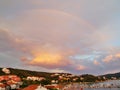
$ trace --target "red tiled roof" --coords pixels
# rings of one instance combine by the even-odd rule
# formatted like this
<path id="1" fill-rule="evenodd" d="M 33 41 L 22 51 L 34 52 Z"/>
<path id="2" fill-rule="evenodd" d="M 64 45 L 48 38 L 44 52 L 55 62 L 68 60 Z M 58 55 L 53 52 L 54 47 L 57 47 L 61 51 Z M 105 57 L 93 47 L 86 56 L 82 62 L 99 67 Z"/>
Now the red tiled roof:
<path id="1" fill-rule="evenodd" d="M 14 82 L 10 81 L 7 82 L 8 85 L 11 85 L 16 84 Z"/>
<path id="2" fill-rule="evenodd" d="M 4 80 L 9 80 L 9 78 L 6 74 L 4 77 L 3 75 Z"/>
<path id="3" fill-rule="evenodd" d="M 20 82 L 21 80 L 21 78 L 16 75 L 2 75 L 4 76 L 0 76 L 0 81 L 4 80 L 9 81 L 7 80 L 12 80 L 16 82 Z"/>
<path id="4" fill-rule="evenodd" d="M 45 87 L 48 89 L 59 88 L 61 88 L 57 85 L 55 86 L 53 85 L 46 85 Z"/>
<path id="5" fill-rule="evenodd" d="M 11 78 L 11 79 L 16 82 L 20 82 L 22 80 L 18 77 L 15 77 Z"/>
<path id="6" fill-rule="evenodd" d="M 21 90 L 33 90 L 38 89 L 36 88 L 40 85 L 29 85 L 29 86 Z"/>
<path id="7" fill-rule="evenodd" d="M 0 87 L 4 88 L 6 86 L 4 84 L 0 84 Z"/>

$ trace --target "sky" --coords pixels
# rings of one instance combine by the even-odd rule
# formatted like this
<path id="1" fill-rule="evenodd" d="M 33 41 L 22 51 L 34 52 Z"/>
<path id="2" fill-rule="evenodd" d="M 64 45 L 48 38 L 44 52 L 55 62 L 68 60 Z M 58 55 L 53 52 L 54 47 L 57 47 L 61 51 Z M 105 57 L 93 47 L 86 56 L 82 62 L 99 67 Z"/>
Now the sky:
<path id="1" fill-rule="evenodd" d="M 92 74 L 97 75 L 111 73 L 120 72 L 119 67 L 120 69 L 120 42 L 119 38 L 120 28 L 120 0 L 0 0 L 0 67 L 9 67 L 23 69 L 38 71 L 49 72 L 65 72 L 75 74 Z"/>

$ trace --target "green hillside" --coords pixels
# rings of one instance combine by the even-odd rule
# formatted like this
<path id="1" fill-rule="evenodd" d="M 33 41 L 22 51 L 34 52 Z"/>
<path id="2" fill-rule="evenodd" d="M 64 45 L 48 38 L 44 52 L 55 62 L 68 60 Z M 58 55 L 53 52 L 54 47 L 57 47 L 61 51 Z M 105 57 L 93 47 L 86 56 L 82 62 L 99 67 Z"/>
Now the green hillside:
<path id="1" fill-rule="evenodd" d="M 33 76 L 44 77 L 49 78 L 52 73 L 42 72 L 33 71 L 27 70 L 17 69 L 11 68 L 7 68 L 10 70 L 10 74 L 14 74 L 19 76 L 20 77 L 24 77 Z M 2 68 L 0 68 L 0 75 L 5 75 L 5 74 L 2 70 Z"/>
<path id="2" fill-rule="evenodd" d="M 100 75 L 100 77 L 105 77 L 109 79 L 112 79 L 110 78 L 114 77 L 118 79 L 120 79 L 120 71 L 119 73 L 115 73 L 111 74 Z"/>

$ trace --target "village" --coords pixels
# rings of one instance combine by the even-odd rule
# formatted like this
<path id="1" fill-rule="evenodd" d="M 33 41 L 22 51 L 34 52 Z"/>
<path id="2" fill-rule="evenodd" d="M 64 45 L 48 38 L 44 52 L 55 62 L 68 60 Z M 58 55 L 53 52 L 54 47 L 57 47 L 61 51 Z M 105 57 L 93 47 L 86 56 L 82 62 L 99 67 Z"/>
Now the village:
<path id="1" fill-rule="evenodd" d="M 88 75 L 80 76 L 75 75 L 71 74 L 63 73 L 51 73 L 49 77 L 50 78 L 46 77 L 40 76 L 42 77 L 36 76 L 30 76 L 32 75 L 25 77 L 13 74 L 12 72 L 12 75 L 10 69 L 6 68 L 2 68 L 1 70 L 5 74 L 0 76 L 0 90 L 69 90 L 70 88 L 74 88 L 78 87 L 79 88 L 89 88 L 108 87 L 111 85 L 109 84 L 110 85 L 106 84 L 94 84 L 95 82 L 98 83 L 98 82 L 100 83 L 104 81 L 108 81 L 108 80 L 106 77 L 96 77 Z M 108 79 L 111 80 L 117 80 L 117 78 L 115 77 L 111 77 L 111 79 Z M 119 84 L 116 86 L 112 84 L 112 86 L 116 87 L 120 85 L 120 84 Z"/>

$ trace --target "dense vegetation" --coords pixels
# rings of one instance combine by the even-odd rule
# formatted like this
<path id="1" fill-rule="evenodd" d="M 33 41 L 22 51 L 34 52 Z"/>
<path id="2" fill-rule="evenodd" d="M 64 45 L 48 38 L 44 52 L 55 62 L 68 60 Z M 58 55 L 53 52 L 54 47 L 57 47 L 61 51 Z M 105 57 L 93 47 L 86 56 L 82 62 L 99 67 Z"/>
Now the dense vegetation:
<path id="1" fill-rule="evenodd" d="M 120 79 L 120 72 L 118 73 L 110 74 L 100 75 L 100 77 L 107 77 L 105 78 L 111 79 L 113 77 L 117 77 L 115 78 Z"/>
<path id="2" fill-rule="evenodd" d="M 19 76 L 20 77 L 34 76 L 43 77 L 49 78 L 51 74 L 51 73 L 42 72 L 32 71 L 19 69 L 7 68 L 10 70 L 10 74 L 14 74 Z M 2 68 L 0 68 L 0 75 L 4 75 L 5 74 L 2 70 Z"/>

